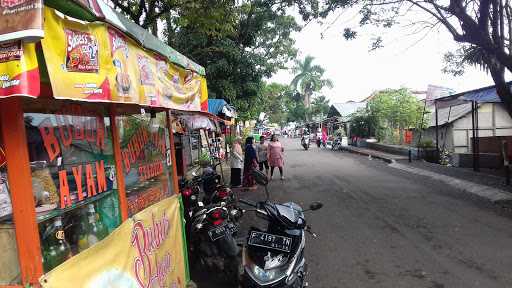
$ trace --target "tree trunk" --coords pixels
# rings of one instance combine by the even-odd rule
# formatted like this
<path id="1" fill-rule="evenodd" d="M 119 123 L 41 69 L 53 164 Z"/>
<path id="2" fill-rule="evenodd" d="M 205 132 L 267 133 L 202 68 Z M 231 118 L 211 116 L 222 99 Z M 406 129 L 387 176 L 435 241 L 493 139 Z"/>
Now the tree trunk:
<path id="1" fill-rule="evenodd" d="M 489 66 L 490 70 L 496 88 L 497 94 L 501 100 L 511 118 L 512 116 L 512 93 L 510 90 L 509 86 L 506 81 L 504 76 L 505 74 L 505 69 L 502 67 Z"/>

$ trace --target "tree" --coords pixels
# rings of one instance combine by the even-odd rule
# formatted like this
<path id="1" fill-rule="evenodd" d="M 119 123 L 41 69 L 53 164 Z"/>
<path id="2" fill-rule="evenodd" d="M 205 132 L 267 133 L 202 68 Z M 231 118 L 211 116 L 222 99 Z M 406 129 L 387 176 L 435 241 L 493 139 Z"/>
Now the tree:
<path id="1" fill-rule="evenodd" d="M 142 1 L 126 0 L 113 0 L 113 4 L 131 19 L 145 28 L 157 27 L 159 21 L 164 23 L 164 35 L 168 44 L 205 68 L 210 98 L 223 98 L 236 107 L 242 120 L 253 118 L 257 116 L 254 103 L 258 102 L 264 88 L 264 79 L 269 78 L 277 71 L 286 67 L 287 63 L 296 58 L 297 51 L 291 34 L 300 30 L 295 18 L 289 14 L 290 8 L 297 8 L 304 21 L 319 16 L 319 0 L 245 0 L 241 1 L 229 0 L 149 0 Z"/>
<path id="2" fill-rule="evenodd" d="M 511 44 L 512 34 L 512 6 L 509 0 L 449 0 L 445 1 L 429 0 L 361 0 L 357 1 L 341 0 L 329 0 L 321 13 L 323 17 L 337 8 L 347 8 L 359 5 L 361 17 L 360 24 L 365 25 L 371 24 L 380 27 L 389 28 L 400 22 L 401 17 L 408 16 L 417 19 L 413 24 L 421 31 L 425 29 L 430 32 L 438 27 L 444 27 L 460 46 L 459 50 L 446 54 L 445 59 L 448 63 L 444 71 L 457 75 L 461 74 L 466 65 L 476 65 L 482 67 L 489 72 L 496 86 L 497 93 L 512 117 L 512 93 L 505 80 L 505 71 L 512 72 L 512 48 Z M 351 39 L 357 36 L 357 31 L 347 28 L 344 32 L 345 38 Z M 371 48 L 377 48 L 382 46 L 382 37 L 376 37 Z M 421 11 L 421 15 L 416 12 Z"/>
<path id="3" fill-rule="evenodd" d="M 321 118 L 325 117 L 328 113 L 330 107 L 329 102 L 329 100 L 323 95 L 319 95 L 321 96 L 314 97 L 312 102 L 311 111 L 312 117 L 316 117 Z"/>
<path id="4" fill-rule="evenodd" d="M 183 0 L 114 0 L 110 0 L 114 6 L 121 11 L 133 21 L 143 28 L 150 30 L 153 35 L 158 36 L 158 32 L 157 21 L 165 14 L 174 9 L 176 9 L 182 5 Z"/>
<path id="5" fill-rule="evenodd" d="M 313 64 L 314 57 L 307 55 L 303 61 L 296 60 L 294 68 L 292 70 L 295 75 L 290 85 L 301 94 L 303 98 L 305 108 L 310 108 L 311 104 L 311 98 L 314 92 L 319 92 L 322 88 L 326 87 L 332 88 L 333 86 L 332 81 L 328 79 L 324 79 L 322 75 L 326 72 L 321 66 Z"/>
<path id="6" fill-rule="evenodd" d="M 369 100 L 367 110 L 368 122 L 367 126 L 375 130 L 376 136 L 381 140 L 396 143 L 402 143 L 403 139 L 403 133 L 406 129 L 415 128 L 424 128 L 422 127 L 415 127 L 422 116 L 423 106 L 406 88 L 399 89 L 390 89 L 379 91 Z M 396 139 L 394 131 L 398 131 L 398 142 Z M 356 116 L 361 116 L 361 114 L 357 114 Z"/>

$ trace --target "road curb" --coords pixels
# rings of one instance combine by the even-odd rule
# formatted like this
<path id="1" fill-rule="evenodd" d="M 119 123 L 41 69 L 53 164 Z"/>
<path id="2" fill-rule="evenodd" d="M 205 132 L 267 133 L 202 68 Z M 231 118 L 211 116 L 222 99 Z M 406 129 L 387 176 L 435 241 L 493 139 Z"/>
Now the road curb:
<path id="1" fill-rule="evenodd" d="M 396 162 L 396 160 L 394 159 L 385 157 L 381 155 L 368 153 L 366 152 L 353 149 L 349 148 L 345 148 L 348 152 L 365 156 L 371 156 L 372 158 L 376 158 L 382 160 L 387 163 L 391 164 Z"/>
<path id="2" fill-rule="evenodd" d="M 418 175 L 425 176 L 444 183 L 458 189 L 475 196 L 492 202 L 493 204 L 508 203 L 512 201 L 512 194 L 504 190 L 484 185 L 479 184 L 469 181 L 426 170 L 419 168 L 413 167 L 395 162 L 388 165 L 390 167 L 411 173 Z"/>

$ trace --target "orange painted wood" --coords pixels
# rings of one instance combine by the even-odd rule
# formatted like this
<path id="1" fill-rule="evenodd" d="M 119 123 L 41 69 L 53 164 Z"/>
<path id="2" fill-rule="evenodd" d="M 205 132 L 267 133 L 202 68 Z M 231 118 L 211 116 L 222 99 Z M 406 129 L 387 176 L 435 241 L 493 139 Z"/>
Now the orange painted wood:
<path id="1" fill-rule="evenodd" d="M 112 134 L 113 149 L 115 161 L 116 169 L 116 177 L 117 181 L 118 193 L 122 221 L 125 221 L 128 217 L 128 204 L 126 194 L 124 171 L 122 161 L 119 133 L 116 122 L 116 114 L 115 107 L 116 106 L 112 105 L 110 111 L 110 122 Z"/>
<path id="2" fill-rule="evenodd" d="M 175 149 L 174 136 L 171 122 L 170 121 L 170 110 L 166 110 L 166 117 L 167 127 L 169 131 L 169 137 L 171 154 L 172 162 L 172 176 L 173 188 L 176 194 L 180 193 L 179 189 L 178 180 L 176 161 L 175 153 L 176 151 Z"/>
<path id="3" fill-rule="evenodd" d="M 41 249 L 35 210 L 34 196 L 32 190 L 31 172 L 29 164 L 29 159 L 26 134 L 21 100 L 15 96 L 11 98 L 0 100 L 0 128 L 4 141 L 8 172 L 8 182 L 12 199 L 13 215 L 18 252 L 22 284 L 37 284 L 39 278 L 43 273 Z"/>

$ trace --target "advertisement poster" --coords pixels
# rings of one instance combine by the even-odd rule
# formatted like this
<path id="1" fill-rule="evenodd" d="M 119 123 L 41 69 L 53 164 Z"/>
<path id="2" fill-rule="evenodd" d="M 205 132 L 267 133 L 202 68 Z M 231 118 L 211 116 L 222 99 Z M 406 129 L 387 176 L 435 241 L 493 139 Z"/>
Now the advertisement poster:
<path id="1" fill-rule="evenodd" d="M 38 97 L 40 93 L 40 78 L 34 43 L 21 43 L 21 41 L 14 41 L 0 44 L 0 98 L 17 95 L 22 95 L 34 97 Z"/>
<path id="2" fill-rule="evenodd" d="M 194 111 L 199 111 L 201 107 L 201 79 L 200 75 L 194 72 L 180 68 L 172 64 L 167 64 L 167 69 L 159 69 L 159 76 L 161 79 L 158 85 L 162 101 L 168 107 L 179 110 Z"/>
<path id="3" fill-rule="evenodd" d="M 153 56 L 138 48 L 137 56 L 136 57 L 137 61 L 137 65 L 138 75 L 140 87 L 139 91 L 140 95 L 140 104 L 154 106 L 158 106 L 160 101 L 158 101 L 156 91 L 156 65 L 156 61 Z"/>
<path id="4" fill-rule="evenodd" d="M 72 282 L 74 287 L 94 288 L 101 287 L 148 288 L 158 287 L 181 288 L 186 287 L 187 277 L 179 196 L 173 196 L 147 208 L 126 221 L 103 240 L 76 256 L 68 260 L 39 279 L 43 288 L 68 288 Z"/>
<path id="5" fill-rule="evenodd" d="M 111 85 L 107 76 L 112 71 L 111 57 L 108 41 L 105 26 L 100 23 L 94 23 L 84 24 L 56 14 L 53 9 L 45 7 L 45 31 L 53 37 L 47 37 L 41 40 L 53 92 L 55 99 L 70 99 L 104 101 L 111 101 Z"/>
<path id="6" fill-rule="evenodd" d="M 132 40 L 112 27 L 108 27 L 108 32 L 111 56 L 114 68 L 114 72 L 109 75 L 112 86 L 112 98 L 114 102 L 139 103 L 139 84 L 136 75 L 138 72 L 135 62 L 136 55 L 134 53 L 134 49 L 135 45 Z"/>
<path id="7" fill-rule="evenodd" d="M 43 24 L 42 11 L 43 7 L 42 0 L 0 0 L 0 13 L 2 21 L 2 25 L 0 25 L 0 42 L 10 41 L 19 39 L 30 40 L 38 39 L 44 36 L 43 29 Z"/>

